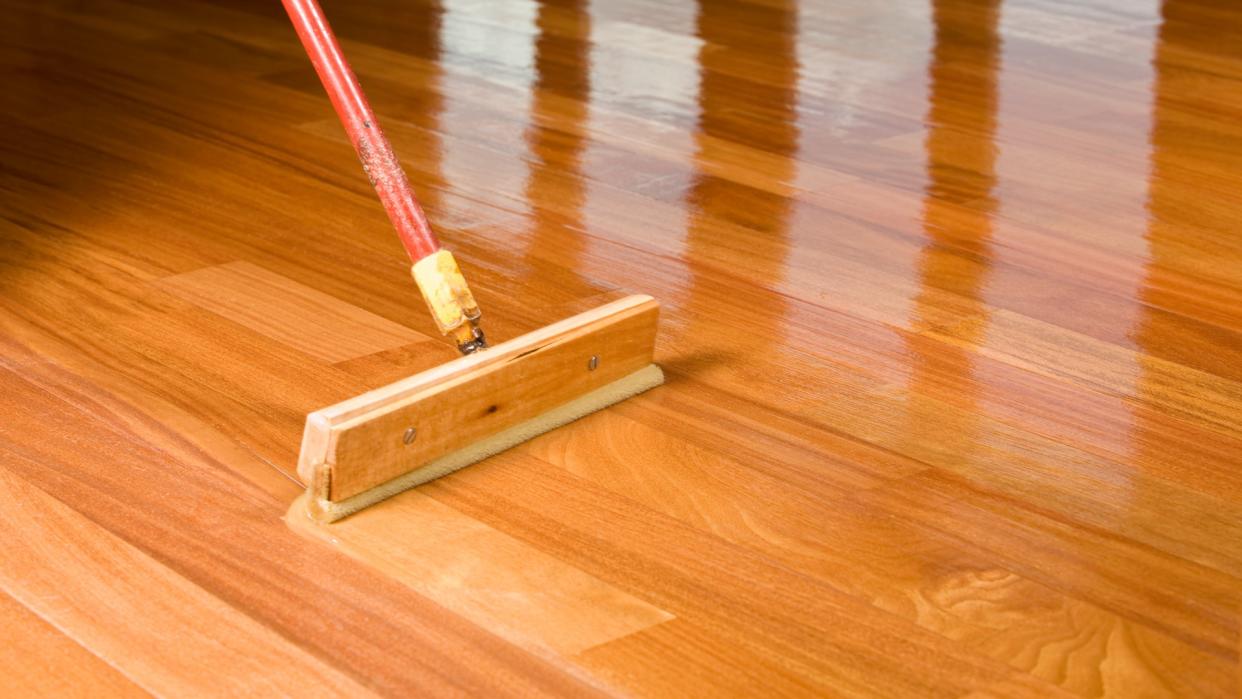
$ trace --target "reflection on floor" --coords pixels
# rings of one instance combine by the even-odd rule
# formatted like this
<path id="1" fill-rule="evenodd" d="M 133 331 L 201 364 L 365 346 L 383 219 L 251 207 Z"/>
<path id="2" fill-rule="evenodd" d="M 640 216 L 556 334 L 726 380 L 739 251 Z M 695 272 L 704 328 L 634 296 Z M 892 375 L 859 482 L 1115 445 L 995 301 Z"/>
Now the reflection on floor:
<path id="1" fill-rule="evenodd" d="M 331 527 L 292 531 L 281 519 L 301 490 L 293 470 L 305 413 L 451 358 L 414 293 L 406 263 L 277 2 L 3 0 L 0 225 L 0 520 L 10 537 L 0 567 L 5 686 L 19 692 L 344 694 L 550 694 L 906 696 L 1238 696 L 1242 569 L 1242 9 L 1217 0 L 1062 3 L 1040 0 L 654 2 L 650 0 L 323 0 L 436 228 L 460 258 L 499 340 L 628 293 L 652 293 L 665 307 L 657 354 L 668 384 Z"/>

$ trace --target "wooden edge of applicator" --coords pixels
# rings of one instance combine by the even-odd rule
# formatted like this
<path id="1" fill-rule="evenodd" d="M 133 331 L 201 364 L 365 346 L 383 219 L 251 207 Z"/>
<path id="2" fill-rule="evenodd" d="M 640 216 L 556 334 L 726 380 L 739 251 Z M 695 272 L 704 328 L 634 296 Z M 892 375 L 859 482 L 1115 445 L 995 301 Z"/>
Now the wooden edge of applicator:
<path id="1" fill-rule="evenodd" d="M 316 520 L 332 521 L 418 485 L 451 472 L 664 382 L 661 370 L 652 363 L 659 306 L 650 296 L 632 295 L 478 352 L 307 415 L 297 474 L 309 488 L 308 514 Z"/>

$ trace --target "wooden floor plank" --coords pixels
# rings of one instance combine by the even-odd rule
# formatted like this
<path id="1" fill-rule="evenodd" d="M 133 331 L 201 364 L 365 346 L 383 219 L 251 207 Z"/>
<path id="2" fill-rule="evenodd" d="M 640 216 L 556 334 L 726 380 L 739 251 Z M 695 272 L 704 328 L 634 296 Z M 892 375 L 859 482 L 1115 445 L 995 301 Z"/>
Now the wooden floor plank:
<path id="1" fill-rule="evenodd" d="M 364 688 L 347 676 L 285 642 L 280 636 L 228 605 L 20 479 L 7 469 L 0 473 L 6 496 L 2 510 L 5 529 L 15 538 L 6 549 L 0 585 L 9 593 L 155 694 L 187 692 L 216 695 L 259 694 L 289 690 L 311 696 L 366 695 Z"/>
<path id="2" fill-rule="evenodd" d="M 306 414 L 431 368 L 457 356 L 427 315 L 397 241 L 279 4 L 238 0 L 0 0 L 0 478 L 11 545 L 0 559 L 0 630 L 18 644 L 1 673 L 13 692 L 262 693 L 719 696 L 1237 696 L 1242 678 L 1242 242 L 1242 10 L 1225 0 L 935 0 L 888 3 L 707 0 L 321 0 L 436 231 L 470 278 L 490 340 L 504 341 L 633 293 L 661 303 L 655 353 L 667 384 L 331 526 L 292 531 L 283 518 L 304 487 L 295 469 Z"/>
<path id="3" fill-rule="evenodd" d="M 440 604 L 516 643 L 544 647 L 569 656 L 672 619 L 672 615 L 623 592 L 547 554 L 424 496 L 414 493 L 399 500 L 375 506 L 373 517 L 348 519 L 329 529 L 311 522 L 303 501 L 295 502 L 288 515 L 292 527 L 317 540 L 327 540 L 349 554 L 367 562 Z M 481 561 L 475 551 L 488 550 L 489 556 Z"/>
<path id="4" fill-rule="evenodd" d="M 425 336 L 249 263 L 239 261 L 210 267 L 163 279 L 159 284 L 178 296 L 329 363 L 340 362 L 429 339 Z"/>
<path id="5" fill-rule="evenodd" d="M 568 560 L 592 574 L 639 595 L 692 624 L 703 627 L 703 634 L 726 636 L 762 657 L 782 659 L 802 682 L 812 682 L 822 691 L 837 685 L 852 693 L 907 693 L 920 685 L 933 695 L 954 696 L 1004 683 L 1018 696 L 1056 694 L 1056 688 L 970 653 L 960 654 L 955 646 L 824 584 L 775 564 L 769 557 L 751 552 L 627 500 L 611 499 L 608 528 L 597 527 L 599 514 L 582 505 L 600 499 L 593 484 L 516 450 L 491 461 L 486 469 L 477 469 L 452 482 L 438 481 L 425 488 L 430 496 Z M 497 495 L 479 499 L 460 486 L 486 479 L 489 492 L 510 494 L 522 500 L 533 490 L 546 490 L 541 511 L 518 518 L 496 516 L 515 507 L 514 501 Z M 926 666 L 911 677 L 911 657 L 926 654 L 937 657 L 935 674 Z M 640 576 L 631 572 L 656 550 L 664 551 L 657 569 Z M 756 590 L 765 590 L 763 607 L 749 604 Z M 749 630 L 744 635 L 732 630 L 741 623 Z M 843 624 L 838 613 L 855 619 Z"/>
<path id="6" fill-rule="evenodd" d="M 146 697 L 150 695 L 115 668 L 77 643 L 71 638 L 6 593 L 0 596 L 0 632 L 6 651 L 0 658 L 0 689 L 10 696 L 43 696 L 88 697 L 102 694 L 118 697 Z"/>

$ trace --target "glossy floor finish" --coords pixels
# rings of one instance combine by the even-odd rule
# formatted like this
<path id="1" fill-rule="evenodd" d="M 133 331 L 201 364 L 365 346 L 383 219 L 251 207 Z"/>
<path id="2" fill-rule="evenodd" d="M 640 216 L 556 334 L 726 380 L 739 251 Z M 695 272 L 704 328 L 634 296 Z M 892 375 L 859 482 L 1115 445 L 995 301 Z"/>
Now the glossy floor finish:
<path id="1" fill-rule="evenodd" d="M 305 413 L 451 358 L 415 294 L 402 253 L 277 3 L 246 0 L 4 0 L 0 42 L 0 478 L 2 681 L 10 692 L 304 695 L 584 694 L 807 696 L 1238 696 L 1242 574 L 1242 8 L 1226 0 L 718 1 L 323 0 L 434 224 L 466 268 L 494 339 L 511 337 L 626 293 L 651 293 L 665 306 L 657 351 L 668 384 L 324 530 L 281 520 L 301 489 L 292 476 Z"/>

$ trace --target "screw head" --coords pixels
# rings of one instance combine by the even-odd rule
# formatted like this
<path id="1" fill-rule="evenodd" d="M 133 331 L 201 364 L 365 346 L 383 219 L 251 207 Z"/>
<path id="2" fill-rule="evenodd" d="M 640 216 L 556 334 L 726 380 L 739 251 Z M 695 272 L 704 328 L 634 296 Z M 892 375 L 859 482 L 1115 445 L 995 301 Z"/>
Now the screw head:
<path id="1" fill-rule="evenodd" d="M 403 443 L 407 445 L 411 444 L 415 439 L 417 432 L 416 428 L 410 426 L 404 433 L 402 439 Z"/>
<path id="2" fill-rule="evenodd" d="M 596 355 L 592 355 L 589 359 L 587 365 L 589 370 L 593 371 L 598 367 L 599 363 L 599 357 Z"/>

